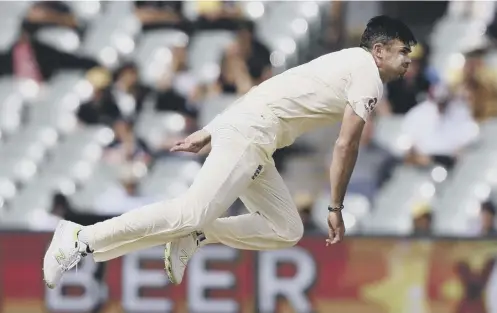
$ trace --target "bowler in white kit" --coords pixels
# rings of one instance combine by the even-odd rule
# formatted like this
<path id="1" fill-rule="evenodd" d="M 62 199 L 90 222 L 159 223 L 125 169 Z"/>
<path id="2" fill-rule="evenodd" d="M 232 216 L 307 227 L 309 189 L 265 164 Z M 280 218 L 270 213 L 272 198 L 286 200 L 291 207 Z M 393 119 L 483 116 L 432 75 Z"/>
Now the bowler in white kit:
<path id="1" fill-rule="evenodd" d="M 272 156 L 276 149 L 291 145 L 298 136 L 316 128 L 341 123 L 341 129 L 334 147 L 332 164 L 330 170 L 331 196 L 328 215 L 329 235 L 325 245 L 338 243 L 343 239 L 345 231 L 342 215 L 344 197 L 357 157 L 360 139 L 365 122 L 382 96 L 384 83 L 403 77 L 410 63 L 409 53 L 416 40 L 410 29 L 401 21 L 385 16 L 376 16 L 369 21 L 362 37 L 360 46 L 328 54 L 278 75 L 253 88 L 202 129 L 176 144 L 171 150 L 196 153 L 211 149 L 207 158 L 189 190 L 173 199 L 139 208 L 112 219 L 86 227 L 67 221 L 60 221 L 44 259 L 43 270 L 45 283 L 51 288 L 56 287 L 65 272 L 74 267 L 84 257 L 91 254 L 96 262 L 106 261 L 137 250 L 165 244 L 165 267 L 170 280 L 176 284 L 181 283 L 187 263 L 199 248 L 207 244 L 220 243 L 237 249 L 264 250 L 287 248 L 296 244 L 303 236 L 303 226 L 292 197 L 275 167 Z M 219 218 L 238 197 L 251 213 L 234 217 Z"/>

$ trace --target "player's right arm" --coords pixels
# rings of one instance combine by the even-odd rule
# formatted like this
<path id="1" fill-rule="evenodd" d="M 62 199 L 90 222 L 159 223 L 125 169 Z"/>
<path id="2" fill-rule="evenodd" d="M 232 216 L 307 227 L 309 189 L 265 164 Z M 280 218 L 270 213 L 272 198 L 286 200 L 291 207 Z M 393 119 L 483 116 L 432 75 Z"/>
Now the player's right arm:
<path id="1" fill-rule="evenodd" d="M 214 132 L 217 127 L 220 120 L 222 114 L 218 114 L 212 121 L 199 130 L 190 135 L 186 138 L 182 140 L 177 141 L 170 151 L 175 152 L 190 152 L 202 155 L 206 155 L 210 153 L 212 147 L 211 144 L 211 136 Z"/>
<path id="2" fill-rule="evenodd" d="M 172 152 L 186 152 L 206 154 L 210 153 L 211 144 L 210 146 L 211 139 L 211 135 L 206 129 L 202 129 L 195 132 L 184 139 L 177 141 L 174 146 L 169 150 Z"/>

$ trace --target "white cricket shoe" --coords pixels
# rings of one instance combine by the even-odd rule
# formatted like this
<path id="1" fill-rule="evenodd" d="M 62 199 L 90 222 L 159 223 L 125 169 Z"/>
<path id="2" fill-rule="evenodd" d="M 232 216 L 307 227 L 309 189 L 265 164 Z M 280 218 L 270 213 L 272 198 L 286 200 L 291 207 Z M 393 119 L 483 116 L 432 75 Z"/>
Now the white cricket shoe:
<path id="1" fill-rule="evenodd" d="M 187 264 L 190 259 L 198 249 L 200 245 L 199 233 L 193 232 L 189 235 L 184 237 L 166 244 L 165 253 L 165 269 L 171 283 L 176 284 L 180 284 L 183 278 Z"/>
<path id="2" fill-rule="evenodd" d="M 62 220 L 58 224 L 50 245 L 44 257 L 43 268 L 44 280 L 47 286 L 52 289 L 55 288 L 60 281 L 64 273 L 77 265 L 86 254 L 87 245 L 77 239 L 78 232 L 82 229 L 82 226 L 72 222 Z"/>

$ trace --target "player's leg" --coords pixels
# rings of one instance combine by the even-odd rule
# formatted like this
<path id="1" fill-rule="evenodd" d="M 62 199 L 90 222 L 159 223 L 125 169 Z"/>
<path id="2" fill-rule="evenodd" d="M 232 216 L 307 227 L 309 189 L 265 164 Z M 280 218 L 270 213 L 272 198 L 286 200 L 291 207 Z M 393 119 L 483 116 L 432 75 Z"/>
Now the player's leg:
<path id="1" fill-rule="evenodd" d="M 212 140 L 212 150 L 210 154 L 189 190 L 178 198 L 146 206 L 124 214 L 118 217 L 85 227 L 65 221 L 61 222 L 55 234 L 44 260 L 44 277 L 49 287 L 54 287 L 61 277 L 63 273 L 77 264 L 88 247 L 98 254 L 104 254 L 108 251 L 113 251 L 112 257 L 119 257 L 118 252 L 127 250 L 118 248 L 129 245 L 137 249 L 133 243 L 139 242 L 144 249 L 158 242 L 164 243 L 184 236 L 196 230 L 203 228 L 221 215 L 252 182 L 252 176 L 260 164 L 265 161 L 265 156 L 258 146 L 253 144 L 234 130 L 226 128 L 217 131 Z"/>
<path id="2" fill-rule="evenodd" d="M 264 250 L 286 248 L 295 245 L 303 235 L 303 227 L 302 222 L 291 196 L 281 177 L 273 165 L 268 165 L 243 194 L 240 198 L 251 213 L 234 217 L 219 218 L 203 228 L 203 232 L 199 234 L 192 234 L 167 244 L 165 254 L 167 273 L 173 283 L 181 283 L 187 262 L 200 246 L 209 243 L 221 243 L 234 248 L 252 250 Z"/>
<path id="3" fill-rule="evenodd" d="M 256 250 L 265 250 L 291 247 L 299 241 L 303 234 L 303 224 L 292 197 L 281 176 L 273 165 L 268 165 L 262 174 L 240 197 L 250 214 L 240 215 L 240 216 L 216 219 L 213 223 L 204 228 L 204 233 L 207 243 L 221 243 L 237 249 Z"/>
<path id="4" fill-rule="evenodd" d="M 210 243 L 222 243 L 228 246 L 240 249 L 253 250 L 266 250 L 282 248 L 286 246 L 291 246 L 298 241 L 299 235 L 296 234 L 294 238 L 277 236 L 268 219 L 263 215 L 259 213 L 251 213 L 233 217 L 221 218 L 216 219 L 208 229 L 212 229 L 212 232 L 208 230 L 208 237 L 200 232 L 199 237 L 189 235 L 177 240 L 179 242 L 183 240 L 190 240 L 195 251 L 198 245 L 204 245 Z M 116 258 L 135 251 L 166 244 L 162 237 L 145 237 L 136 241 L 111 249 L 104 251 L 98 251 L 93 253 L 94 260 L 98 262 L 102 262 Z M 198 243 L 195 240 L 200 239 Z"/>

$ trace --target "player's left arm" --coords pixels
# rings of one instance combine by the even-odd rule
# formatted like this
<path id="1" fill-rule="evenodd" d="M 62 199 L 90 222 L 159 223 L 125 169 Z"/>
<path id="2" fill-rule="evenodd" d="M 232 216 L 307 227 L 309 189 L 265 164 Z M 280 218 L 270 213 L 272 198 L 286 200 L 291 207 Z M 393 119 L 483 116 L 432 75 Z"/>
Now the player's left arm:
<path id="1" fill-rule="evenodd" d="M 331 205 L 333 207 L 340 207 L 343 203 L 348 184 L 357 159 L 361 136 L 365 125 L 365 121 L 355 113 L 351 106 L 347 105 L 343 118 L 339 135 L 334 147 L 332 163 L 330 169 L 331 194 L 332 198 Z"/>
<path id="2" fill-rule="evenodd" d="M 334 244 L 342 241 L 345 233 L 345 227 L 341 212 L 343 205 L 345 194 L 357 159 L 361 136 L 365 125 L 365 121 L 355 113 L 351 106 L 347 105 L 343 118 L 339 136 L 334 146 L 332 163 L 330 168 L 331 198 L 330 209 L 336 211 L 330 211 L 328 216 L 329 238 L 326 240 L 327 244 Z"/>
<path id="3" fill-rule="evenodd" d="M 331 197 L 330 209 L 338 209 L 330 212 L 328 217 L 329 233 L 329 237 L 326 242 L 332 244 L 342 241 L 345 231 L 341 211 L 349 182 L 357 160 L 361 138 L 368 116 L 374 109 L 381 94 L 381 90 L 376 81 L 367 77 L 359 75 L 351 78 L 353 79 L 348 91 L 348 105 L 346 106 L 339 135 L 334 147 L 332 163 L 330 169 Z"/>
<path id="4" fill-rule="evenodd" d="M 330 175 L 332 190 L 332 198 L 331 205 L 339 207 L 343 204 L 346 190 L 353 170 L 355 166 L 356 161 L 362 134 L 367 120 L 369 116 L 374 110 L 382 95 L 382 86 L 381 82 L 376 74 L 356 70 L 351 77 L 351 83 L 347 91 L 347 99 L 348 105 L 346 106 L 339 135 L 334 148 L 332 164 L 330 170 Z"/>

